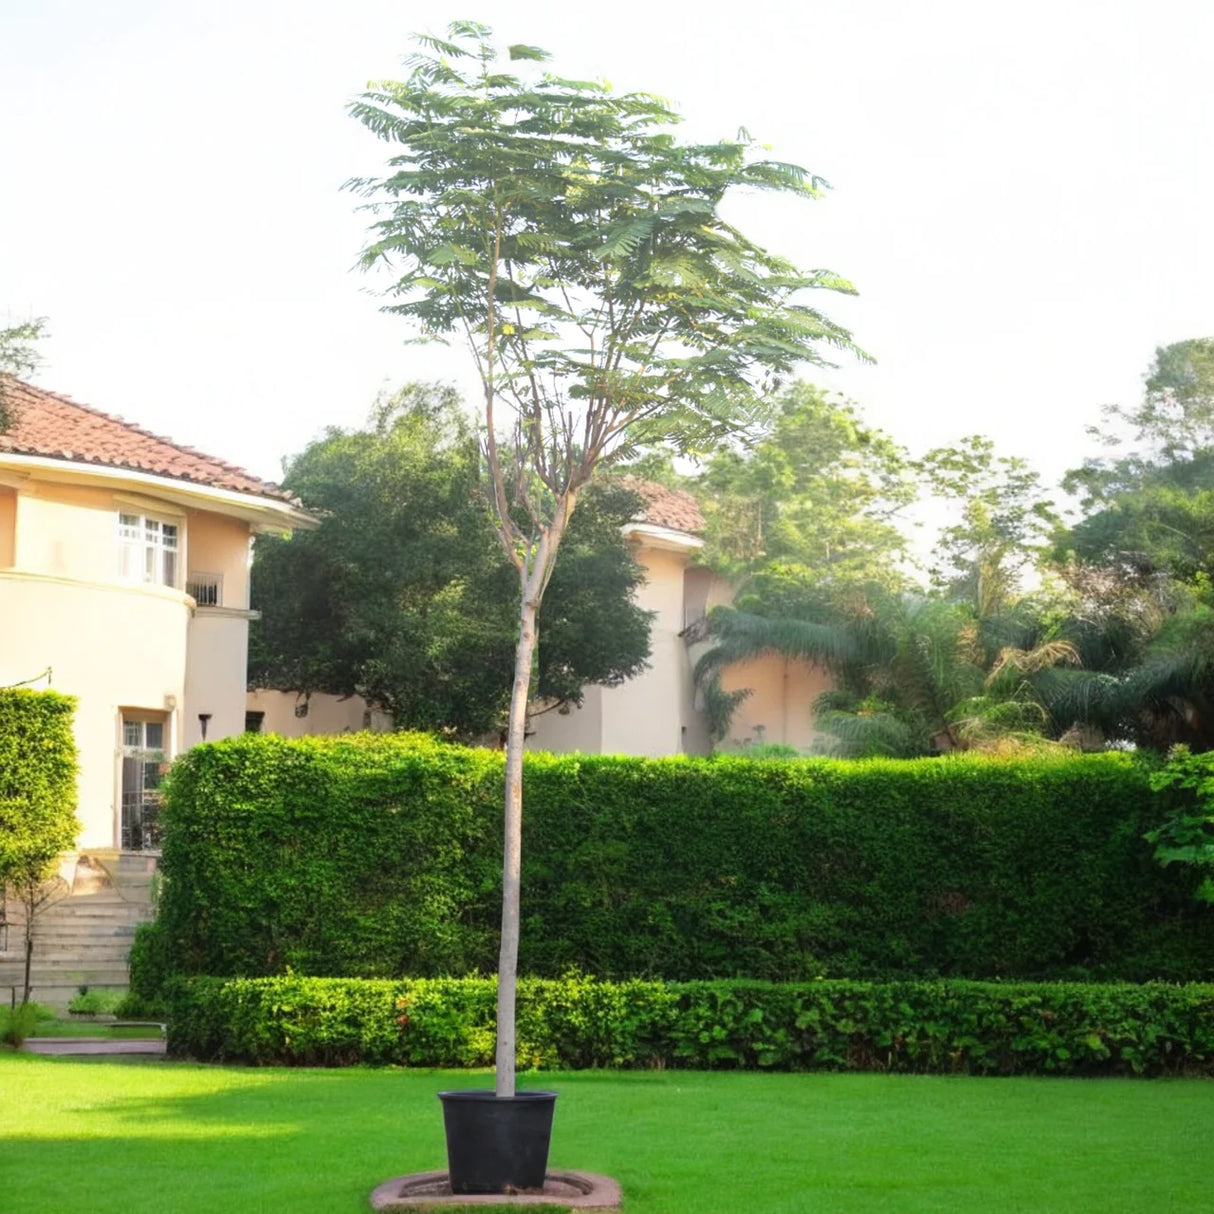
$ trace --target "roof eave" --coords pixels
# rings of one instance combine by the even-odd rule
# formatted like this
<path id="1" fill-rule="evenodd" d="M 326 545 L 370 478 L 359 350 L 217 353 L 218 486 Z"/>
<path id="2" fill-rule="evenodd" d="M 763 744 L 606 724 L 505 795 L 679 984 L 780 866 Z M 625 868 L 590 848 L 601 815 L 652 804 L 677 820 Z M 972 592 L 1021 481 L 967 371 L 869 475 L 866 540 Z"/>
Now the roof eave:
<path id="1" fill-rule="evenodd" d="M 50 474 L 53 479 L 87 479 L 117 486 L 126 485 L 154 491 L 161 496 L 180 505 L 234 515 L 251 523 L 256 532 L 269 532 L 299 529 L 313 530 L 320 525 L 320 520 L 302 507 L 284 499 L 250 492 L 227 489 L 184 479 L 150 473 L 119 466 L 0 451 L 0 468 L 19 472 Z"/>
<path id="2" fill-rule="evenodd" d="M 704 539 L 689 532 L 654 524 L 633 521 L 627 524 L 622 529 L 625 536 L 629 538 L 637 538 L 647 547 L 688 553 L 700 550 L 704 547 Z"/>

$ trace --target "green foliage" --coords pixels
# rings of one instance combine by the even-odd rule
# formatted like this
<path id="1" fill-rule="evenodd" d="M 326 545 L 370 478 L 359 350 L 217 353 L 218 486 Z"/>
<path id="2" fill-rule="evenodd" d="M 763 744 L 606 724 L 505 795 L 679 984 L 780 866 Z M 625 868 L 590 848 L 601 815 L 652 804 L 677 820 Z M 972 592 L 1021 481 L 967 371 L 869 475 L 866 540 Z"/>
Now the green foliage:
<path id="1" fill-rule="evenodd" d="M 803 272 L 749 240 L 720 215 L 721 203 L 743 188 L 814 199 L 826 183 L 796 166 L 769 160 L 750 138 L 706 144 L 683 144 L 670 133 L 680 116 L 659 98 L 536 71 L 522 76 L 498 66 L 505 57 L 487 27 L 463 21 L 410 57 L 407 80 L 380 83 L 351 107 L 353 116 L 395 149 L 387 176 L 353 182 L 378 217 L 363 261 L 392 269 L 393 312 L 406 317 L 424 337 L 466 336 L 488 393 L 518 417 L 520 461 L 557 500 L 597 465 L 641 445 L 667 441 L 683 452 L 700 450 L 761 412 L 755 383 L 806 362 L 822 363 L 821 345 L 852 351 L 851 336 L 802 299 L 807 290 L 854 291 L 849 282 L 828 271 Z M 534 506 L 544 508 L 543 494 L 531 494 Z"/>
<path id="2" fill-rule="evenodd" d="M 977 618 L 983 619 L 1007 608 L 1016 596 L 1024 570 L 1040 558 L 1058 518 L 1052 502 L 1045 498 L 1040 476 L 1023 459 L 996 455 L 992 441 L 977 435 L 965 438 L 952 447 L 933 449 L 919 461 L 920 475 L 933 494 L 961 518 L 943 529 L 937 541 L 932 579 L 938 589 L 969 604 Z"/>
<path id="3" fill-rule="evenodd" d="M 1034 604 L 1023 602 L 996 615 L 977 617 L 973 606 L 937 595 L 892 594 L 877 585 L 848 600 L 832 602 L 818 595 L 797 596 L 786 582 L 773 593 L 764 579 L 756 579 L 756 592 L 740 598 L 738 608 L 717 608 L 709 617 L 708 632 L 713 645 L 700 656 L 695 673 L 701 688 L 710 688 L 728 665 L 770 653 L 820 665 L 833 674 L 836 686 L 812 705 L 822 751 L 853 757 L 909 757 L 967 749 L 1002 751 L 1018 747 L 1041 748 L 1077 726 L 1115 716 L 1116 679 L 1074 667 L 1083 660 L 1076 645 L 1067 638 L 1070 620 L 1060 625 Z M 726 720 L 732 705 L 724 700 L 717 715 Z"/>
<path id="4" fill-rule="evenodd" d="M 0 689 L 0 884 L 6 883 L 19 889 L 40 883 L 49 873 L 56 859 L 74 845 L 78 829 L 76 815 L 76 751 L 72 725 L 75 699 L 54 692 L 23 689 Z"/>
<path id="5" fill-rule="evenodd" d="M 82 1015 L 114 1014 L 128 1000 L 128 992 L 124 990 L 103 989 L 105 990 L 90 989 L 86 986 L 81 988 L 68 1004 L 68 1012 Z"/>
<path id="6" fill-rule="evenodd" d="M 1157 348 L 1147 375 L 1143 400 L 1132 406 L 1111 405 L 1104 408 L 1101 428 L 1088 431 L 1119 455 L 1110 458 L 1090 459 L 1067 475 L 1064 485 L 1068 492 L 1081 493 L 1088 512 L 1115 504 L 1125 493 L 1172 483 L 1191 488 L 1209 488 L 1210 459 L 1214 448 L 1214 337 L 1190 339 Z"/>
<path id="7" fill-rule="evenodd" d="M 1142 401 L 1132 407 L 1108 406 L 1099 435 L 1111 454 L 1090 460 L 1068 473 L 1063 486 L 1082 497 L 1083 518 L 1056 537 L 1055 551 L 1076 601 L 1076 614 L 1096 626 L 1090 630 L 1101 646 L 1095 655 L 1111 680 L 1103 709 L 1110 734 L 1163 751 L 1178 743 L 1203 752 L 1214 747 L 1214 653 L 1210 645 L 1211 578 L 1214 574 L 1214 339 L 1202 337 L 1159 348 L 1149 369 Z"/>
<path id="8" fill-rule="evenodd" d="M 176 763 L 167 780 L 162 868 L 165 883 L 155 932 L 141 936 L 132 959 L 132 989 L 146 997 L 153 993 L 142 969 L 145 960 L 157 969 L 167 955 L 174 968 L 195 972 L 265 974 L 291 968 L 304 972 L 360 975 L 465 972 L 483 961 L 493 933 L 484 901 L 493 887 L 495 863 L 494 777 L 501 783 L 501 759 L 492 753 L 443 746 L 418 735 L 287 740 L 272 735 L 236 738 L 191 750 Z"/>
<path id="9" fill-rule="evenodd" d="M 780 1070 L 844 1070 L 996 1075 L 1117 1075 L 1214 1074 L 1214 986 L 988 983 L 957 981 L 874 983 L 825 980 L 798 984 L 743 982 L 668 983 L 653 981 L 609 983 L 578 976 L 553 980 L 522 980 L 519 985 L 518 1029 L 520 1065 L 537 1070 L 603 1067 Z M 481 1067 L 492 1060 L 496 984 L 488 979 L 341 980 L 292 977 L 268 979 L 192 979 L 173 988 L 169 1050 L 201 1059 L 267 1065 L 396 1065 L 416 1067 Z"/>
<path id="10" fill-rule="evenodd" d="M 761 572 L 816 586 L 835 597 L 855 586 L 875 582 L 893 586 L 905 583 L 897 564 L 906 553 L 906 540 L 894 524 L 897 515 L 915 495 L 907 457 L 886 435 L 864 426 L 852 405 L 831 400 L 823 391 L 807 383 L 795 383 L 776 395 L 774 418 L 757 441 L 718 452 L 689 487 L 700 497 L 707 524 L 704 560 L 730 577 L 741 577 Z"/>
<path id="11" fill-rule="evenodd" d="M 37 1025 L 39 1009 L 39 1005 L 26 1001 L 14 1006 L 0 1006 L 0 1043 L 8 1046 L 13 1049 L 20 1049 L 26 1039 L 32 1035 Z"/>
<path id="12" fill-rule="evenodd" d="M 471 738 L 501 727 L 506 717 L 517 633 L 517 579 L 498 542 L 481 487 L 477 444 L 454 389 L 413 384 L 380 403 L 367 430 L 329 432 L 290 463 L 283 483 L 323 516 L 319 530 L 258 539 L 252 578 L 252 605 L 263 613 L 250 635 L 250 680 L 256 685 L 364 696 L 391 713 L 400 728 L 439 730 Z M 585 684 L 615 685 L 640 670 L 648 656 L 648 615 L 631 600 L 643 575 L 620 531 L 639 506 L 633 494 L 607 485 L 587 492 L 573 521 L 540 613 L 540 637 L 533 694 L 541 700 L 580 702 Z"/>
<path id="13" fill-rule="evenodd" d="M 1194 895 L 1203 902 L 1214 903 L 1214 754 L 1193 755 L 1181 746 L 1170 757 L 1166 766 L 1151 776 L 1152 787 L 1157 791 L 1170 790 L 1176 794 L 1174 812 L 1159 826 L 1146 834 L 1147 840 L 1155 844 L 1155 858 L 1165 865 L 1176 863 L 1187 866 L 1201 878 Z"/>
<path id="14" fill-rule="evenodd" d="M 6 375 L 25 377 L 35 371 L 42 361 L 34 343 L 46 336 L 46 318 L 34 318 L 28 321 L 0 329 L 0 434 L 9 428 L 14 420 L 7 406 L 5 384 Z"/>
<path id="15" fill-rule="evenodd" d="M 707 760 L 529 756 L 521 967 L 527 975 L 558 978 L 572 968 L 609 978 L 806 980 L 817 977 L 1105 978 L 1130 980 L 1214 978 L 1214 911 L 1192 901 L 1193 875 L 1156 865 L 1144 836 L 1166 813 L 1149 786 L 1149 769 L 1123 754 L 1004 761 L 969 756 L 911 762 L 804 760 L 765 763 L 725 756 Z M 297 740 L 250 736 L 194 748 L 179 760 L 168 781 L 163 859 L 165 882 L 157 925 L 140 933 L 132 959 L 132 992 L 153 998 L 167 974 L 441 977 L 495 971 L 503 756 L 408 736 Z"/>

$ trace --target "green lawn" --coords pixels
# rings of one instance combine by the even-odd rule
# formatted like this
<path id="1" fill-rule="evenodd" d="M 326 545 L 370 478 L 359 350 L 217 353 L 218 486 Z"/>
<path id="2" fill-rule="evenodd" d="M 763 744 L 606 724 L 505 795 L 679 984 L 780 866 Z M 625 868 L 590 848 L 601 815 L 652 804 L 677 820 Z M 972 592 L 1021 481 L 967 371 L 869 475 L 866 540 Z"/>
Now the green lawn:
<path id="1" fill-rule="evenodd" d="M 1214 1084 L 1206 1081 L 1024 1080 L 828 1074 L 582 1073 L 541 1077 L 559 1091 L 552 1163 L 613 1174 L 624 1184 L 627 1214 L 752 1214 L 890 1211 L 1000 1212 L 1205 1212 L 1214 1207 L 1208 1163 L 1209 1130 L 1214 1124 Z M 441 1116 L 434 1093 L 443 1086 L 486 1086 L 485 1074 L 354 1070 L 332 1071 L 234 1069 L 155 1061 L 76 1060 L 0 1055 L 0 1207 L 6 1211 L 177 1214 L 197 1212 L 355 1214 L 379 1180 L 443 1164 Z"/>

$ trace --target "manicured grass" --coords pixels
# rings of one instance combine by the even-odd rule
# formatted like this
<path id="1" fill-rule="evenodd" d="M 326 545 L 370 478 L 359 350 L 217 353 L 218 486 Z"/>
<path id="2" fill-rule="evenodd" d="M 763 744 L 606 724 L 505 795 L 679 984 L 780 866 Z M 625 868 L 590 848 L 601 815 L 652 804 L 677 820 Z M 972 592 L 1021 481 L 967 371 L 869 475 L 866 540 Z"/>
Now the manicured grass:
<path id="1" fill-rule="evenodd" d="M 559 1089 L 552 1163 L 612 1174 L 624 1184 L 627 1214 L 825 1214 L 829 1212 L 1097 1212 L 1105 1214 L 1210 1210 L 1207 1145 L 1214 1114 L 1214 1083 L 1206 1081 L 991 1079 L 864 1075 L 582 1072 L 528 1077 L 528 1085 Z M 356 1070 L 326 1071 L 234 1069 L 155 1061 L 82 1060 L 3 1055 L 0 1063 L 0 1208 L 16 1211 L 146 1214 L 256 1211 L 325 1214 L 364 1211 L 370 1189 L 390 1176 L 444 1165 L 438 1088 L 488 1085 L 486 1074 Z"/>

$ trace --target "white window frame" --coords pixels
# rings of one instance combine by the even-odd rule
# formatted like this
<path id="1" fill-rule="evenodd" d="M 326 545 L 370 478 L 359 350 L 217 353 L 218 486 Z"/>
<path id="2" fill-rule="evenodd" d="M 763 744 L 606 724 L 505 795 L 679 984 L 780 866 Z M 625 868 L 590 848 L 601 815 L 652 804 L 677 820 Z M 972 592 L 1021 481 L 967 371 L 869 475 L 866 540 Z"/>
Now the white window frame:
<path id="1" fill-rule="evenodd" d="M 119 550 L 118 559 L 120 579 L 127 582 L 166 586 L 177 589 L 181 588 L 184 559 L 184 528 L 181 518 L 161 516 L 131 509 L 119 508 L 116 525 Z M 166 528 L 171 532 L 171 543 L 166 543 Z"/>
<path id="2" fill-rule="evenodd" d="M 121 708 L 119 712 L 119 737 L 117 773 L 118 802 L 117 841 L 121 850 L 159 853 L 159 783 L 173 755 L 173 713 Z M 160 746 L 150 745 L 149 729 L 159 730 Z M 134 782 L 127 783 L 128 766 Z M 128 730 L 133 730 L 134 736 L 128 737 Z M 149 776 L 155 772 L 149 784 Z"/>

